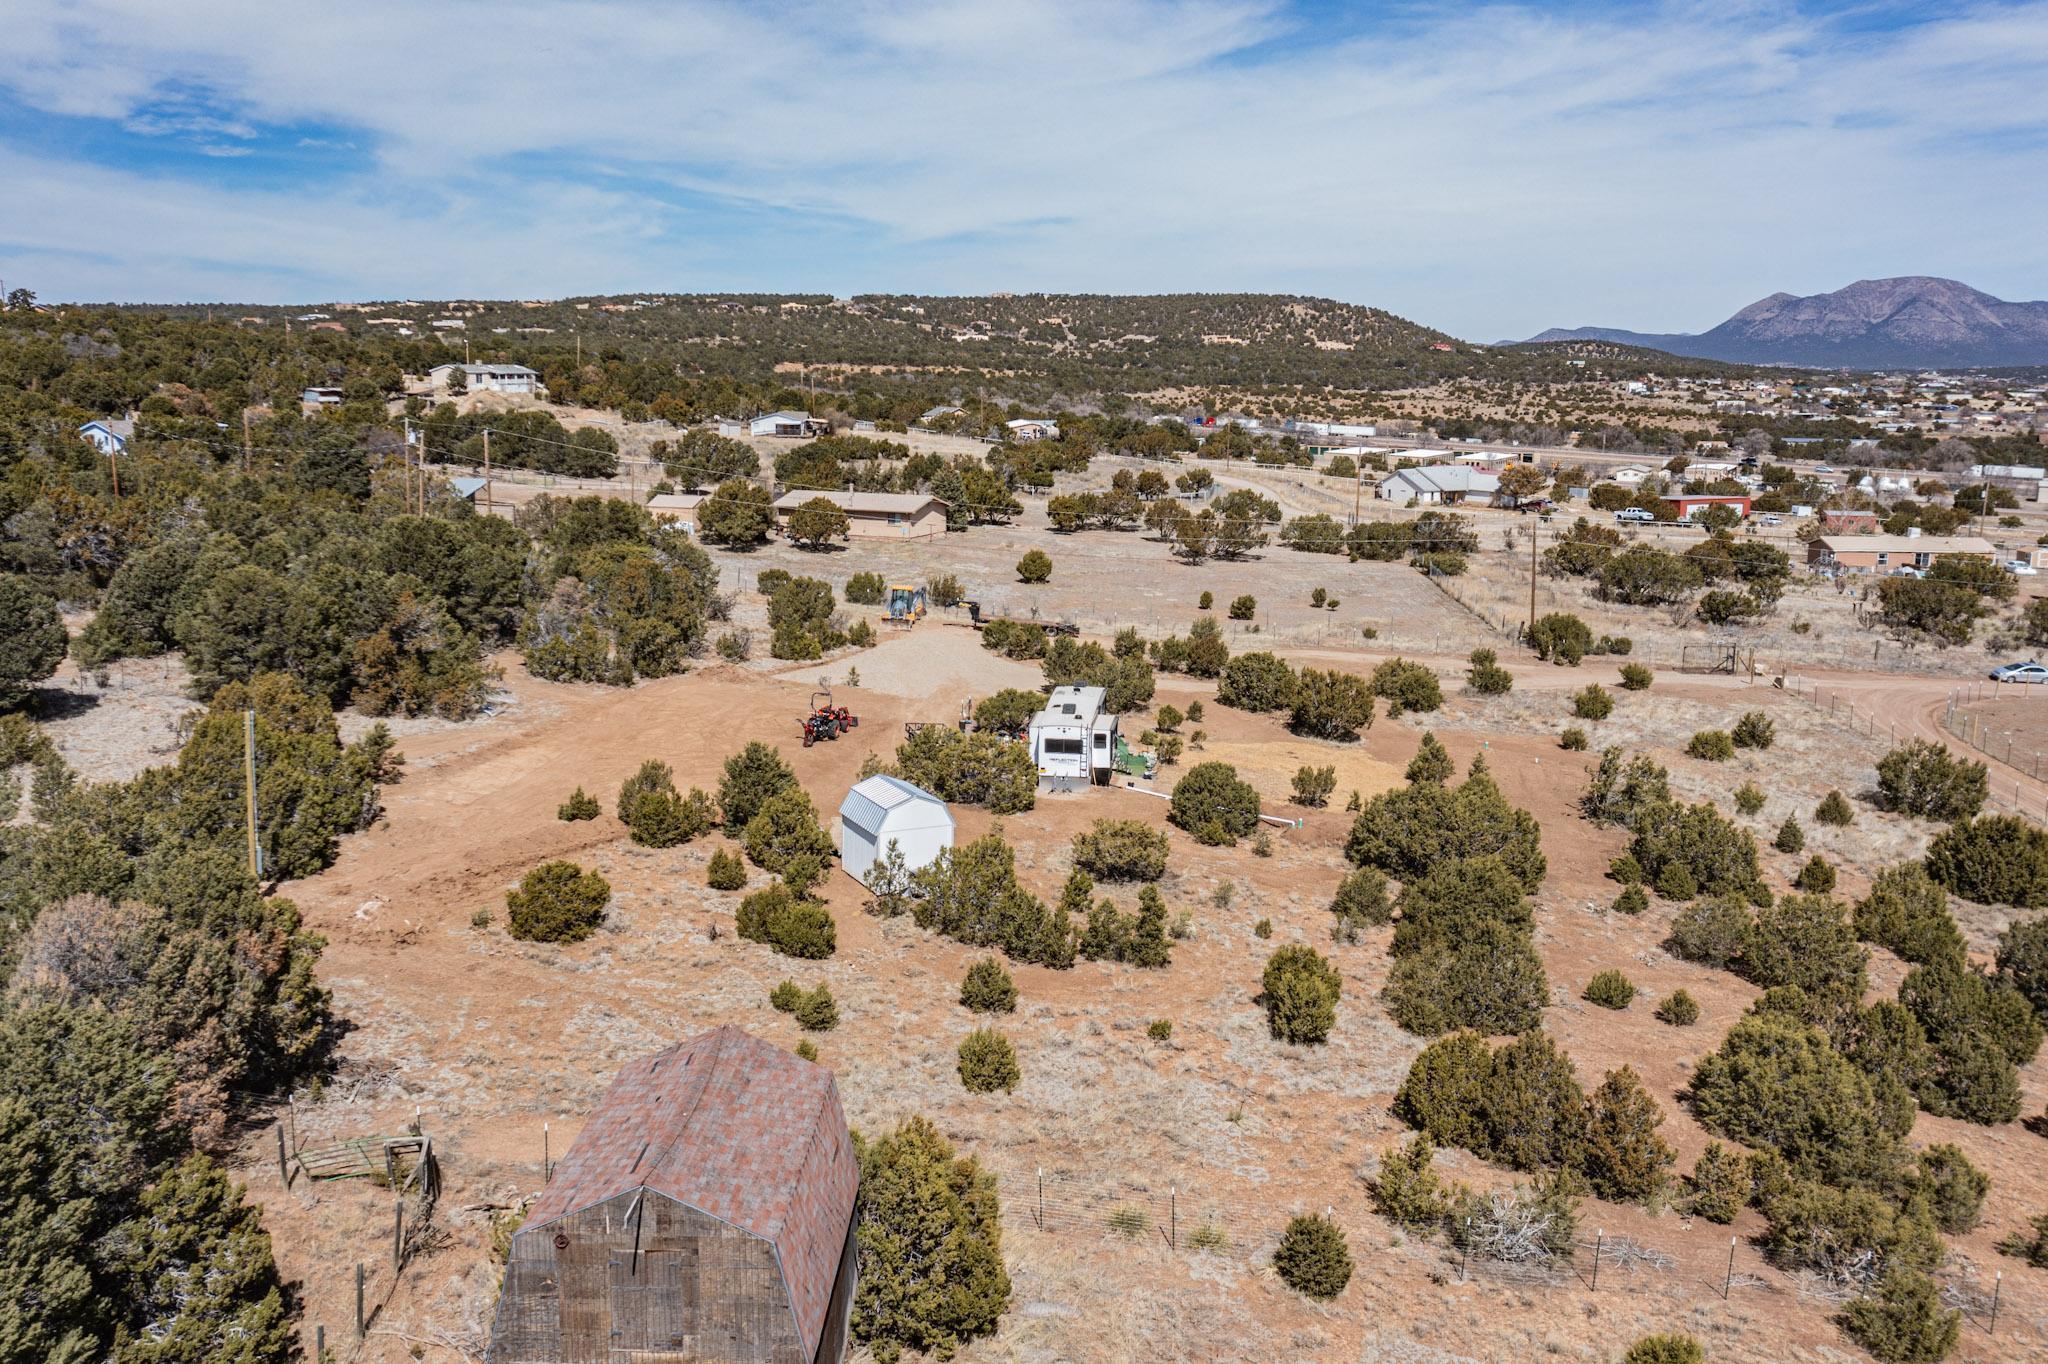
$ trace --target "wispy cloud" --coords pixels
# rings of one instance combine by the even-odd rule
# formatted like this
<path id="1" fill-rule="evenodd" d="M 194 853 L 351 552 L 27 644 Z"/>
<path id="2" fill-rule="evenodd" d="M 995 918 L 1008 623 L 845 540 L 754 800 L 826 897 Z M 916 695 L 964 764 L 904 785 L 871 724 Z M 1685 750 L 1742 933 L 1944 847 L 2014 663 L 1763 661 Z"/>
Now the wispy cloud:
<path id="1" fill-rule="evenodd" d="M 970 0 L 892 5 L 658 0 L 369 2 L 311 13 L 295 4 L 24 0 L 0 77 L 1 274 L 37 280 L 53 296 L 298 298 L 654 288 L 1284 290 L 1378 303 L 1481 339 L 1588 321 L 1659 329 L 1704 326 L 1769 289 L 1818 290 L 1876 273 L 1949 273 L 2012 297 L 2046 293 L 2048 186 L 2037 172 L 2048 119 L 2048 2 L 1953 8 L 1934 21 L 1861 9 L 1846 17 L 1789 5 L 1401 7 L 1388 18 L 1351 16 L 1342 30 L 1288 5 L 1202 0 Z M 44 117 L 125 130 L 134 146 L 8 138 L 4 101 Z M 178 145 L 254 167 L 290 152 L 272 184 L 163 158 Z M 139 209 L 81 227 L 74 200 L 85 185 Z M 353 149 L 327 166 L 318 154 L 329 141 Z"/>

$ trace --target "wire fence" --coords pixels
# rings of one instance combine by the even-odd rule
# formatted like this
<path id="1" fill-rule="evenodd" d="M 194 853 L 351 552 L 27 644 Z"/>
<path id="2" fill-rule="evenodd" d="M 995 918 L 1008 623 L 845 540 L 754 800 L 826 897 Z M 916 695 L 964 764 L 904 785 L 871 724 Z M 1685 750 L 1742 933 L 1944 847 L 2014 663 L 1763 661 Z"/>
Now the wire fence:
<path id="1" fill-rule="evenodd" d="M 2048 724 L 2048 704 L 2025 725 L 2008 722 L 2001 725 L 1963 708 L 1979 702 L 2014 699 L 2040 700 L 2048 688 L 2030 684 L 2012 685 L 1973 682 L 1948 693 L 1940 719 L 1943 729 L 1978 752 L 2038 782 L 2048 770 L 2048 734 L 2041 727 Z"/>

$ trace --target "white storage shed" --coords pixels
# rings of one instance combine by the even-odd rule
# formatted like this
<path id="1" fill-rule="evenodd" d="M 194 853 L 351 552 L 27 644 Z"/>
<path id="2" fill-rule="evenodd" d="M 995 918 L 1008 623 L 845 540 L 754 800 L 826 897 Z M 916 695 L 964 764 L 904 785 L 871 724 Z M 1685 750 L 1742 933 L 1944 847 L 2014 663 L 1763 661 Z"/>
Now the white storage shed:
<path id="1" fill-rule="evenodd" d="M 841 840 L 841 863 L 846 871 L 865 886 L 872 866 L 885 856 L 892 842 L 900 852 L 906 868 L 913 871 L 932 863 L 941 851 L 954 845 L 955 820 L 943 800 L 912 784 L 891 776 L 878 774 L 852 786 L 840 806 Z"/>

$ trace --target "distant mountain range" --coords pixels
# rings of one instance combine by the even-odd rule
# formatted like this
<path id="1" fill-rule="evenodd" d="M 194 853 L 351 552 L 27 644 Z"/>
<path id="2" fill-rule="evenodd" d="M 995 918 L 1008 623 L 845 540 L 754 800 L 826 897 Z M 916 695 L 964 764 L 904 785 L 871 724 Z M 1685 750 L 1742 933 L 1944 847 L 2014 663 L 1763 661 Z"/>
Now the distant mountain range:
<path id="1" fill-rule="evenodd" d="M 1654 334 L 1599 327 L 1547 330 L 1524 344 L 1593 340 L 1655 349 L 1678 355 L 1738 363 L 1877 369 L 2048 365 L 2048 301 L 2007 302 L 1950 279 L 1910 276 L 1860 281 L 1834 292 L 1802 297 L 1777 292 L 1745 308 L 1711 330 L 1697 334 Z"/>

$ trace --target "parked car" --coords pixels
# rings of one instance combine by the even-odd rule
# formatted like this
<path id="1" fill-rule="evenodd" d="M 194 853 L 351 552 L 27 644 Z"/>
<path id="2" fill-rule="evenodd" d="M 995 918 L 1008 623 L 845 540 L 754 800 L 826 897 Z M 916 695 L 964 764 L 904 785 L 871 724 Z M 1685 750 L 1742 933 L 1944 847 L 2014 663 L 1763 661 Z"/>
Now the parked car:
<path id="1" fill-rule="evenodd" d="M 1776 514 L 1765 513 L 1757 518 L 1761 525 L 1774 527 L 1782 524 L 1782 518 Z"/>
<path id="2" fill-rule="evenodd" d="M 2039 570 L 2029 563 L 2023 560 L 2012 560 L 2004 564 L 2006 570 L 2016 575 L 2025 576 L 2033 576 L 2038 575 Z"/>
<path id="3" fill-rule="evenodd" d="M 1652 512 L 1644 508 L 1636 507 L 1627 507 L 1616 512 L 1616 521 L 1627 523 L 1640 523 L 1653 522 L 1657 519 Z"/>
<path id="4" fill-rule="evenodd" d="M 2036 661 L 2027 661 L 2007 664 L 1992 670 L 1989 675 L 1992 681 L 2004 683 L 2035 684 L 2048 683 L 2048 666 Z"/>

